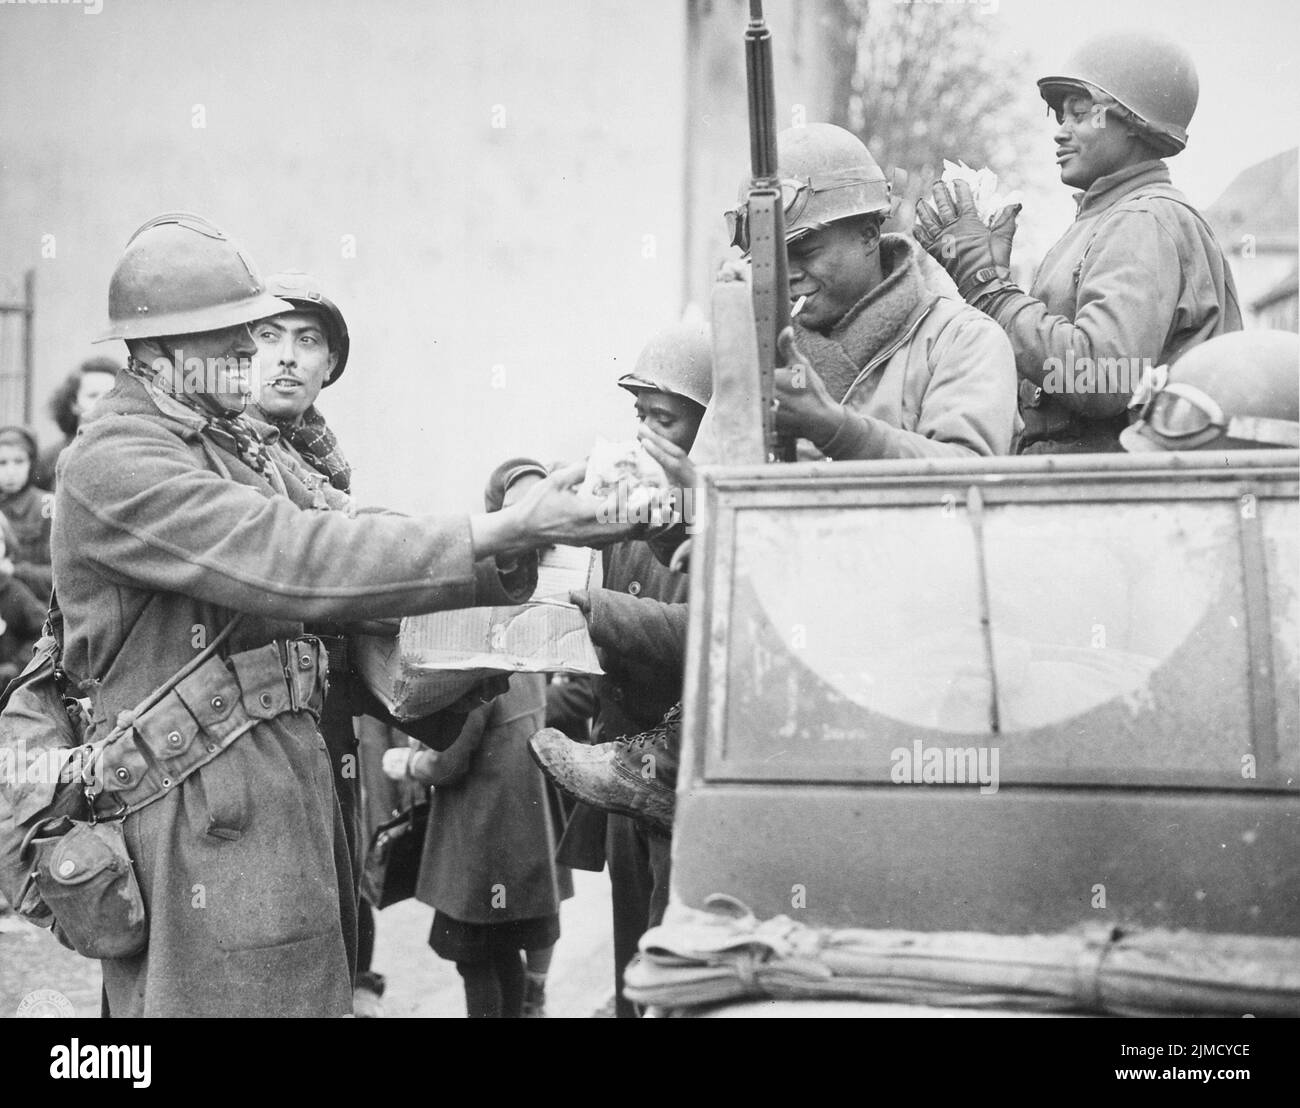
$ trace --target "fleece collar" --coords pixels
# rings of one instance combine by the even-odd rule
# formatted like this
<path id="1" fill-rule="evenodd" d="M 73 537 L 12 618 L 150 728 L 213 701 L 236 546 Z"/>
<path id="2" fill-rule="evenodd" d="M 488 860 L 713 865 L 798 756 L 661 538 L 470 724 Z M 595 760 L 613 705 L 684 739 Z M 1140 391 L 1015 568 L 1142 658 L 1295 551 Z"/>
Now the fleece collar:
<path id="1" fill-rule="evenodd" d="M 882 352 L 900 340 L 917 317 L 940 295 L 957 295 L 949 277 L 911 238 L 894 233 L 881 236 L 880 255 L 884 277 L 881 283 L 862 298 L 831 331 L 824 335 L 796 325 L 796 345 L 809 359 L 834 399 L 841 401 L 864 367 Z"/>

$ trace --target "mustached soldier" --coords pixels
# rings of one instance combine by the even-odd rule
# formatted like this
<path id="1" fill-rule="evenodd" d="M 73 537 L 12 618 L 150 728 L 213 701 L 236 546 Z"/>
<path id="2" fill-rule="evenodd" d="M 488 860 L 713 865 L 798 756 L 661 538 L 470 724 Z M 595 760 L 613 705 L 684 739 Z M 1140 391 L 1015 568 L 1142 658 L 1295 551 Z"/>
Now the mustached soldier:
<path id="1" fill-rule="evenodd" d="M 395 616 L 475 604 L 476 562 L 556 542 L 613 541 L 627 530 L 596 523 L 597 501 L 572 492 L 583 471 L 573 466 L 537 484 L 517 503 L 495 514 L 434 518 L 315 510 L 320 497 L 286 455 L 271 450 L 241 412 L 247 397 L 239 366 L 257 351 L 247 324 L 291 309 L 270 294 L 243 253 L 218 229 L 195 215 L 172 213 L 152 219 L 133 235 L 111 281 L 109 339 L 126 340 L 131 362 L 60 461 L 54 540 L 54 580 L 65 621 L 63 663 L 75 692 L 92 700 L 87 792 L 99 820 L 120 820 L 147 911 L 149 936 L 143 952 L 102 961 L 107 1009 L 112 1016 L 324 1016 L 351 1013 L 354 918 L 350 865 L 326 752 L 316 726 L 327 679 L 320 640 L 302 636 L 302 622 Z M 185 666 L 241 613 L 223 648 L 138 717 L 132 711 Z"/>

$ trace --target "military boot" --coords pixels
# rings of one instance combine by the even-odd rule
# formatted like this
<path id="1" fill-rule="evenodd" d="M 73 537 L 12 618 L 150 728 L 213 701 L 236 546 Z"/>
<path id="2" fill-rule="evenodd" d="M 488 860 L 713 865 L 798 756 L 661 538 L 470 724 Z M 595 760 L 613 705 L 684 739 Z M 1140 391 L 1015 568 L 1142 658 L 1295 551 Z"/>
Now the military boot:
<path id="1" fill-rule="evenodd" d="M 653 729 L 627 739 L 595 745 L 579 744 L 552 727 L 541 730 L 529 741 L 530 753 L 542 770 L 562 791 L 594 807 L 631 817 L 666 835 L 671 835 L 680 744 L 681 706 L 677 705 Z"/>

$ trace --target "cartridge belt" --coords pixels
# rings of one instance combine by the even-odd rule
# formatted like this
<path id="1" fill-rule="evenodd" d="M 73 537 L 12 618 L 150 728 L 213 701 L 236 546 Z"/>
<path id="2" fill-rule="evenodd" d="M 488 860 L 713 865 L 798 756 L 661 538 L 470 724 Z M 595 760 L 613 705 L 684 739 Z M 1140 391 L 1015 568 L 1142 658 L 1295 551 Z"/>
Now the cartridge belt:
<path id="1" fill-rule="evenodd" d="M 328 687 L 328 653 L 318 637 L 306 636 L 289 640 L 278 640 L 224 659 L 214 655 L 177 684 L 155 704 L 135 718 L 120 718 L 114 732 L 91 747 L 100 747 L 83 776 L 96 819 L 118 819 L 165 795 L 198 769 L 215 759 L 258 723 L 289 713 L 308 711 L 318 720 Z"/>

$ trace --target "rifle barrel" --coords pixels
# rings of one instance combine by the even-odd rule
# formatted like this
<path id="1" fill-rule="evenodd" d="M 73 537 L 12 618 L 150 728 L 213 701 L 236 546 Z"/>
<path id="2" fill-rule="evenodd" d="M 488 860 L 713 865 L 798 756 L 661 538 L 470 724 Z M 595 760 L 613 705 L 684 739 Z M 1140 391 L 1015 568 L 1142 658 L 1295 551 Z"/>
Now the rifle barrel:
<path id="1" fill-rule="evenodd" d="M 763 415 L 765 445 L 771 460 L 794 461 L 796 444 L 790 437 L 776 435 L 773 410 L 774 370 L 780 361 L 777 339 L 790 322 L 788 264 L 784 234 L 784 213 L 778 161 L 774 73 L 771 32 L 764 20 L 761 0 L 750 0 L 750 21 L 745 34 L 745 51 L 749 114 L 752 180 L 748 201 L 748 218 L 752 271 L 752 294 L 756 329 L 760 393 Z"/>
<path id="2" fill-rule="evenodd" d="M 750 0 L 751 19 L 745 35 L 746 66 L 750 119 L 759 123 L 751 128 L 750 138 L 752 176 L 757 179 L 771 180 L 777 176 L 777 162 L 774 83 L 771 33 L 763 18 L 761 0 Z"/>

